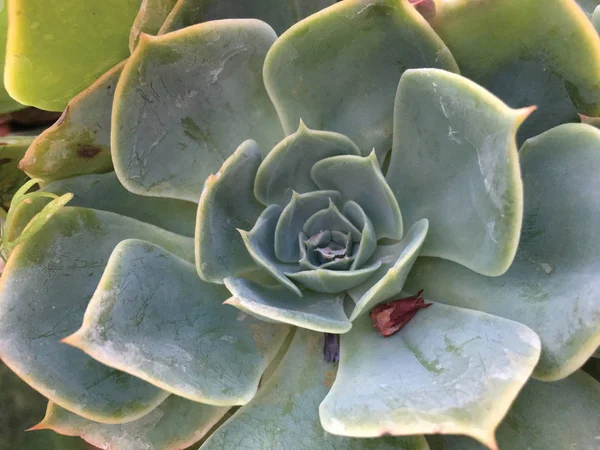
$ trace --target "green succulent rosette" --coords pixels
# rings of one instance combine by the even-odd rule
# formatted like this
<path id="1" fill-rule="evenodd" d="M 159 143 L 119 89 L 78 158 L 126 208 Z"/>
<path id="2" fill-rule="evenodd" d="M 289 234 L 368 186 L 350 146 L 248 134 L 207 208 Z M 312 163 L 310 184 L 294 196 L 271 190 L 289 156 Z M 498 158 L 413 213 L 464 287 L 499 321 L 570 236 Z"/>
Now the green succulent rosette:
<path id="1" fill-rule="evenodd" d="M 263 20 L 242 18 L 199 22 L 193 2 L 179 1 L 156 37 L 131 31 L 132 55 L 74 101 L 61 122 L 34 143 L 23 159 L 26 171 L 43 179 L 43 189 L 34 193 L 18 192 L 5 231 L 11 253 L 0 283 L 0 357 L 19 376 L 50 400 L 45 419 L 36 427 L 83 438 L 102 449 L 182 449 L 202 439 L 202 449 L 327 448 L 337 449 L 548 448 L 594 448 L 600 395 L 599 382 L 579 369 L 600 347 L 598 201 L 600 158 L 600 130 L 572 121 L 600 115 L 600 38 L 583 11 L 572 1 L 552 0 L 550 7 L 533 1 L 429 2 L 345 0 L 307 17 L 278 36 Z M 88 109 L 103 132 L 81 134 L 90 124 Z M 80 150 L 102 139 L 103 148 L 93 155 Z M 92 164 L 96 155 L 110 156 L 115 172 L 106 164 Z M 60 152 L 52 146 L 58 136 L 66 141 Z M 163 20 L 145 10 L 138 17 Z M 529 27 L 533 17 L 542 19 L 538 28 Z M 514 21 L 517 11 L 529 20 Z"/>

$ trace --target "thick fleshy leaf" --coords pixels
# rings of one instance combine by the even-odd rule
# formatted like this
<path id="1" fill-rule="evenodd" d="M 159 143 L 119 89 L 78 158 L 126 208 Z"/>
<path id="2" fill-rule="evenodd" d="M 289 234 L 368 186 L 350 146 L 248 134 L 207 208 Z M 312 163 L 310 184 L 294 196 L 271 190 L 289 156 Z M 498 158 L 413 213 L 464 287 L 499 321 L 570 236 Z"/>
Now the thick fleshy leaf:
<path id="1" fill-rule="evenodd" d="M 104 424 L 88 420 L 74 414 L 51 402 L 48 405 L 45 418 L 35 429 L 49 429 L 61 434 L 72 436 L 80 436 L 91 444 L 99 448 L 109 450 L 113 449 L 134 450 L 170 450 L 183 449 L 193 444 L 202 438 L 227 412 L 228 407 L 217 407 L 190 401 L 177 396 L 171 395 L 161 404 L 145 416 L 135 421 L 124 424 Z"/>
<path id="2" fill-rule="evenodd" d="M 407 224 L 426 217 L 430 222 L 430 230 L 422 251 L 423 255 L 440 257 L 460 263 L 477 272 L 491 276 L 499 275 L 506 271 L 514 257 L 518 243 L 522 216 L 522 189 L 515 136 L 517 128 L 531 110 L 512 110 L 487 91 L 464 77 L 435 69 L 423 69 L 406 72 L 399 83 L 394 114 L 394 145 L 386 179 L 398 200 Z"/>
<path id="3" fill-rule="evenodd" d="M 33 138 L 21 136 L 4 136 L 0 138 L 0 204 L 6 206 L 12 195 L 26 182 L 27 178 L 26 174 L 21 171 L 18 166 L 19 162 L 25 153 L 29 145 L 31 145 Z"/>
<path id="4" fill-rule="evenodd" d="M 254 180 L 261 161 L 260 151 L 254 141 L 245 141 L 223 165 L 216 175 L 210 176 L 205 184 L 199 203 L 195 238 L 197 271 L 203 280 L 215 283 L 222 283 L 223 278 L 241 273 L 256 267 L 237 229 L 250 229 L 255 223 L 264 207 L 254 198 L 253 192 Z"/>
<path id="5" fill-rule="evenodd" d="M 592 17 L 592 22 L 598 33 L 600 34 L 600 6 L 598 6 L 594 11 Z"/>
<path id="6" fill-rule="evenodd" d="M 314 164 L 324 158 L 339 155 L 360 155 L 360 150 L 353 142 L 343 135 L 336 133 L 309 129 L 301 122 L 297 131 L 284 139 L 269 153 L 261 165 L 258 171 L 254 188 L 256 198 L 266 205 L 276 203 L 283 206 L 290 200 L 294 191 L 300 194 L 318 190 L 317 186 L 311 176 L 311 170 Z"/>
<path id="7" fill-rule="evenodd" d="M 344 205 L 343 210 L 344 216 L 354 224 L 361 232 L 360 242 L 355 252 L 353 252 L 354 260 L 351 267 L 352 270 L 362 268 L 372 255 L 377 247 L 376 233 L 373 224 L 362 208 L 355 201 L 349 201 Z"/>
<path id="8" fill-rule="evenodd" d="M 400 332 L 385 339 L 375 331 L 368 316 L 362 316 L 354 322 L 352 330 L 341 337 L 340 370 L 331 390 L 320 407 L 321 422 L 326 431 L 340 435 L 358 437 L 376 437 L 385 434 L 397 435 L 430 434 L 464 434 L 475 438 L 492 448 L 496 448 L 494 430 L 527 380 L 539 357 L 540 345 L 537 335 L 525 326 L 508 320 L 469 310 L 438 304 L 434 305 L 418 313 Z"/>
<path id="9" fill-rule="evenodd" d="M 576 2 L 581 8 L 588 17 L 589 18 L 591 18 L 594 11 L 597 6 L 600 5 L 600 0 L 576 0 Z"/>
<path id="10" fill-rule="evenodd" d="M 282 137 L 281 126 L 263 85 L 262 68 L 266 53 L 277 36 L 267 24 L 253 19 L 237 19 L 209 22 L 157 37 L 143 35 L 135 51 L 126 64 L 116 90 L 113 111 L 112 149 L 114 165 L 120 180 L 130 191 L 143 195 L 167 196 L 197 202 L 207 176 L 216 171 L 241 143 L 252 138 L 264 149 L 272 148 Z"/>
<path id="11" fill-rule="evenodd" d="M 285 273 L 289 278 L 313 291 L 333 294 L 343 292 L 361 284 L 367 280 L 381 267 L 381 261 L 376 261 L 367 267 L 355 270 L 330 270 L 327 268 L 319 268 L 315 270 L 307 270 L 294 273 Z"/>
<path id="12" fill-rule="evenodd" d="M 110 68 L 128 56 L 128 34 L 140 5 L 140 0 L 106 0 L 99 2 L 74 2 L 67 0 L 9 0 L 9 29 L 6 56 L 5 84 L 11 96 L 24 104 L 47 110 L 60 111 L 64 109 L 68 101 L 87 87 Z"/>
<path id="13" fill-rule="evenodd" d="M 343 295 L 336 295 L 305 291 L 302 298 L 293 294 L 287 289 L 278 285 L 268 285 L 242 278 L 231 277 L 225 279 L 225 284 L 233 296 L 226 303 L 258 318 L 270 322 L 281 322 L 316 331 L 339 334 L 346 332 L 352 327 L 344 312 L 343 301 Z"/>
<path id="14" fill-rule="evenodd" d="M 36 138 L 20 163 L 21 169 L 31 176 L 49 182 L 78 175 L 107 172 L 113 170 L 110 147 L 111 114 L 115 88 L 124 64 L 118 64 L 101 77 L 92 85 L 69 102 L 61 118 L 53 125 Z"/>
<path id="15" fill-rule="evenodd" d="M 194 236 L 196 210 L 198 206 L 194 203 L 175 199 L 137 196 L 126 190 L 119 182 L 115 173 L 111 172 L 106 174 L 81 176 L 53 182 L 44 187 L 42 191 L 63 195 L 70 192 L 75 195 L 69 205 L 112 212 L 154 225 L 175 233 L 190 237 Z"/>
<path id="16" fill-rule="evenodd" d="M 378 439 L 353 439 L 336 436 L 323 431 L 318 420 L 318 405 L 327 393 L 336 374 L 337 364 L 325 362 L 323 358 L 323 338 L 321 334 L 303 330 L 297 330 L 289 349 L 274 374 L 251 402 L 239 409 L 232 418 L 211 436 L 201 448 L 203 450 L 240 449 L 249 450 L 280 449 L 284 448 L 295 449 L 362 450 L 425 450 L 429 448 L 422 435 L 404 438 L 385 437 Z"/>
<path id="17" fill-rule="evenodd" d="M 269 24 L 279 35 L 296 22 L 334 3 L 336 0 L 303 0 L 299 3 L 295 0 L 271 0 L 251 1 L 229 0 L 179 0 L 177 4 L 161 29 L 161 33 L 169 32 L 187 27 L 203 22 L 231 18 L 252 18 L 261 20 Z"/>
<path id="18" fill-rule="evenodd" d="M 244 243 L 249 254 L 256 263 L 263 268 L 281 284 L 299 296 L 303 296 L 296 285 L 287 278 L 285 273 L 300 270 L 298 266 L 294 264 L 288 264 L 280 262 L 275 255 L 275 248 L 274 239 L 276 226 L 282 211 L 281 207 L 277 205 L 272 205 L 264 210 L 256 222 L 252 230 L 248 231 L 239 230 Z"/>
<path id="19" fill-rule="evenodd" d="M 6 113 L 22 109 L 24 107 L 11 97 L 4 86 L 4 65 L 6 53 L 6 46 L 8 26 L 8 9 L 3 1 L 3 6 L 0 10 L 0 114 Z"/>
<path id="20" fill-rule="evenodd" d="M 378 271 L 363 284 L 349 290 L 349 294 L 356 304 L 351 316 L 350 320 L 355 320 L 358 316 L 366 313 L 376 305 L 385 301 L 390 300 L 401 292 L 405 281 L 421 249 L 427 235 L 429 227 L 428 219 L 422 219 L 413 225 L 401 241 L 393 245 L 379 246 L 372 256 L 371 261 L 378 261 L 382 263 Z"/>
<path id="21" fill-rule="evenodd" d="M 28 386 L 21 380 L 8 368 L 0 362 L 0 406 L 0 428 L 2 435 L 0 450 L 30 450 L 34 449 L 53 450 L 91 450 L 83 440 L 58 435 L 52 431 L 25 432 L 43 417 L 44 411 L 48 401 Z"/>
<path id="22" fill-rule="evenodd" d="M 129 37 L 129 48 L 132 53 L 138 43 L 141 33 L 153 35 L 157 34 L 177 2 L 177 0 L 141 0 L 140 8 L 132 26 Z"/>
<path id="23" fill-rule="evenodd" d="M 339 204 L 341 200 L 341 195 L 335 191 L 315 191 L 302 194 L 298 194 L 294 192 L 288 205 L 284 208 L 278 221 L 275 231 L 275 239 L 274 244 L 275 254 L 280 261 L 287 262 L 297 262 L 300 257 L 300 252 L 298 244 L 298 236 L 301 232 L 306 221 L 317 212 L 323 209 L 327 209 L 331 201 Z"/>
<path id="24" fill-rule="evenodd" d="M 361 232 L 341 213 L 331 198 L 328 207 L 317 212 L 307 219 L 302 230 L 306 235 L 310 237 L 327 230 L 340 232 L 345 234 L 349 233 L 354 241 L 358 242 L 361 236 Z"/>
<path id="25" fill-rule="evenodd" d="M 600 383 L 582 371 L 578 371 L 566 379 L 551 383 L 530 380 L 519 395 L 497 430 L 497 439 L 501 449 L 547 450 L 552 449 L 594 449 L 598 447 L 598 413 L 600 409 Z M 464 437 L 448 436 L 428 437 L 432 450 L 484 450 L 485 448 L 476 442 Z"/>
<path id="26" fill-rule="evenodd" d="M 301 117 L 310 128 L 339 132 L 349 137 L 367 155 L 374 147 L 381 161 L 392 145 L 392 120 L 394 96 L 400 76 L 407 68 L 424 67 L 435 67 L 458 72 L 455 61 L 444 44 L 423 19 L 407 1 L 387 0 L 345 0 L 304 20 L 282 35 L 270 50 L 265 63 L 265 83 L 287 134 L 293 132 Z"/>
<path id="27" fill-rule="evenodd" d="M 475 309 L 524 323 L 538 333 L 543 345 L 541 358 L 534 374 L 538 379 L 551 380 L 564 378 L 581 366 L 600 344 L 600 287 L 597 282 L 600 269 L 600 236 L 596 231 L 600 222 L 600 176 L 600 130 L 581 124 L 565 124 L 528 141 L 521 150 L 521 161 L 525 198 L 525 215 L 520 247 L 515 261 L 505 276 L 494 278 L 484 277 L 453 263 L 436 259 L 423 258 L 417 261 L 407 281 L 407 289 L 412 292 L 423 288 L 429 299 L 458 306 Z"/>
<path id="28" fill-rule="evenodd" d="M 463 75 L 488 89 L 512 107 L 516 108 L 537 105 L 538 109 L 519 131 L 519 142 L 562 123 L 576 121 L 578 111 L 593 116 L 600 115 L 600 39 L 585 15 L 573 0 L 548 0 L 541 2 L 533 0 L 487 0 L 475 2 L 460 0 L 435 3 L 439 7 L 432 25 L 454 55 Z"/>
<path id="29" fill-rule="evenodd" d="M 80 351 L 58 342 L 63 338 L 74 332 L 81 324 L 86 306 L 96 287 L 112 250 L 119 241 L 128 238 L 144 239 L 163 246 L 169 250 L 193 262 L 193 240 L 132 219 L 107 212 L 76 208 L 63 208 L 40 231 L 13 250 L 0 280 L 0 356 L 5 363 L 29 384 L 45 396 L 65 408 L 90 419 L 108 423 L 120 423 L 136 419 L 150 411 L 166 398 L 167 393 L 131 376 L 102 365 Z"/>
<path id="30" fill-rule="evenodd" d="M 245 404 L 255 395 L 262 373 L 289 331 L 287 327 L 268 324 L 252 319 L 240 320 L 236 311 L 221 304 L 231 295 L 223 286 L 202 281 L 198 276 L 193 265 L 150 243 L 137 240 L 127 240 L 120 243 L 113 251 L 103 275 L 86 311 L 81 329 L 62 341 L 79 348 L 103 364 L 124 371 L 175 394 L 193 401 L 222 406 Z"/>
<path id="31" fill-rule="evenodd" d="M 336 156 L 321 160 L 314 165 L 311 171 L 311 175 L 316 184 L 322 189 L 336 190 L 342 194 L 344 200 L 351 200 L 357 203 L 364 211 L 373 224 L 377 238 L 401 239 L 403 231 L 402 218 L 398 204 L 380 169 L 375 152 L 372 152 L 368 157 L 350 156 Z"/>

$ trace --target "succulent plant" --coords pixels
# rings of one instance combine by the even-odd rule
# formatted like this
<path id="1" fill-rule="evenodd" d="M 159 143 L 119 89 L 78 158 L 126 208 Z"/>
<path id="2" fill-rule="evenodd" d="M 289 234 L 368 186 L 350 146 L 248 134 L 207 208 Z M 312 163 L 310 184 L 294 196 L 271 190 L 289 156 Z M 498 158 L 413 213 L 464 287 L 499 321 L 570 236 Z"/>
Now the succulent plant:
<path id="1" fill-rule="evenodd" d="M 132 55 L 72 101 L 61 120 L 32 144 L 20 165 L 43 189 L 27 194 L 28 184 L 16 194 L 4 230 L 10 256 L 0 282 L 0 357 L 20 377 L 50 400 L 45 419 L 36 427 L 83 438 L 97 447 L 116 449 L 182 449 L 202 439 L 201 449 L 372 449 L 595 448 L 600 403 L 600 383 L 580 368 L 600 347 L 600 240 L 596 232 L 600 219 L 600 131 L 579 118 L 600 116 L 600 39 L 588 17 L 573 0 L 493 0 L 469 1 L 343 0 L 294 24 L 278 19 L 271 4 L 259 16 L 245 10 L 226 15 L 215 4 L 180 0 L 165 20 L 172 3 L 144 1 L 130 36 Z M 139 31 L 160 31 L 156 38 Z"/>

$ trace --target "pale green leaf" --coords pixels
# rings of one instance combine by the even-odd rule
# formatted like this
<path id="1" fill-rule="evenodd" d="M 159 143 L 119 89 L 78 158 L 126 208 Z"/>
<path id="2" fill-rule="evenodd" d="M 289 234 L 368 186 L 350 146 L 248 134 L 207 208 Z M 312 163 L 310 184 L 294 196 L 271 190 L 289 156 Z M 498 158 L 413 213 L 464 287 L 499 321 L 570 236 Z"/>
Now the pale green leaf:
<path id="1" fill-rule="evenodd" d="M 314 270 L 306 270 L 295 273 L 286 273 L 287 277 L 313 291 L 333 294 L 343 292 L 357 286 L 369 279 L 382 265 L 381 261 L 374 261 L 373 264 L 367 266 L 360 269 L 352 270 L 333 270 L 323 266 Z"/>
<path id="2" fill-rule="evenodd" d="M 344 296 L 305 291 L 302 298 L 292 293 L 287 289 L 279 285 L 267 285 L 249 279 L 231 277 L 225 279 L 225 284 L 233 296 L 226 303 L 258 318 L 270 322 L 281 322 L 312 330 L 338 334 L 347 332 L 352 326 L 344 312 L 343 300 Z"/>
<path id="3" fill-rule="evenodd" d="M 258 171 L 254 188 L 256 198 L 267 206 L 274 203 L 284 205 L 290 200 L 293 191 L 301 194 L 317 190 L 318 188 L 311 176 L 311 170 L 314 164 L 322 159 L 337 155 L 360 155 L 360 151 L 354 143 L 343 135 L 336 133 L 308 129 L 301 121 L 297 131 L 284 139 L 266 156 Z"/>
<path id="4" fill-rule="evenodd" d="M 367 313 L 376 305 L 387 300 L 394 300 L 394 296 L 399 295 L 406 279 L 422 247 L 428 232 L 429 224 L 425 218 L 414 224 L 400 242 L 391 245 L 379 246 L 375 251 L 371 259 L 373 261 L 378 261 L 382 264 L 377 272 L 363 284 L 349 290 L 348 294 L 352 297 L 356 305 L 349 320 L 354 320 L 360 315 Z"/>
<path id="5" fill-rule="evenodd" d="M 394 94 L 401 75 L 407 68 L 436 67 L 458 72 L 455 61 L 444 44 L 409 2 L 393 0 L 345 0 L 300 22 L 281 36 L 268 53 L 264 70 L 266 87 L 276 107 L 286 133 L 293 133 L 301 118 L 310 128 L 339 132 L 349 137 L 367 155 L 374 147 L 380 160 L 391 149 Z"/>
<path id="6" fill-rule="evenodd" d="M 376 233 L 373 224 L 362 208 L 355 201 L 348 201 L 343 208 L 343 213 L 361 232 L 360 242 L 355 252 L 353 252 L 354 260 L 352 263 L 351 269 L 358 269 L 362 268 L 372 255 L 377 247 Z"/>
<path id="7" fill-rule="evenodd" d="M 399 240 L 402 236 L 403 230 L 402 218 L 398 204 L 380 169 L 376 156 L 373 151 L 368 157 L 350 156 L 335 156 L 316 162 L 311 171 L 311 175 L 316 184 L 322 189 L 336 190 L 341 193 L 344 200 L 350 200 L 356 202 L 364 211 L 373 224 L 377 239 L 387 238 Z"/>
<path id="8" fill-rule="evenodd" d="M 500 275 L 508 269 L 515 255 L 521 226 L 523 201 L 515 134 L 519 125 L 531 110 L 512 110 L 487 91 L 464 77 L 435 69 L 423 69 L 406 72 L 399 83 L 394 114 L 394 145 L 386 178 L 399 203 L 407 224 L 426 217 L 430 222 L 430 230 L 422 251 L 423 255 L 440 257 L 460 263 L 477 272 L 492 276 Z"/>
<path id="9" fill-rule="evenodd" d="M 260 151 L 254 141 L 245 141 L 227 160 L 216 174 L 207 178 L 199 203 L 195 238 L 197 271 L 203 280 L 215 283 L 222 283 L 223 278 L 241 273 L 256 267 L 256 265 L 248 252 L 237 229 L 248 229 L 252 227 L 264 208 L 254 197 L 253 190 L 255 176 L 261 161 Z"/>
<path id="10" fill-rule="evenodd" d="M 423 433 L 464 434 L 475 438 L 495 449 L 494 430 L 527 380 L 539 357 L 540 345 L 536 334 L 521 324 L 478 312 L 439 304 L 435 304 L 419 313 L 398 333 L 385 339 L 373 328 L 369 316 L 363 316 L 354 321 L 352 331 L 341 336 L 340 370 L 331 390 L 320 406 L 321 422 L 326 431 L 339 435 L 357 437 L 376 437 L 385 434 L 404 436 Z"/>
<path id="11" fill-rule="evenodd" d="M 283 136 L 277 116 L 263 85 L 262 69 L 265 55 L 277 36 L 266 23 L 251 19 L 232 19 L 209 22 L 157 37 L 143 35 L 135 51 L 126 63 L 117 87 L 113 106 L 111 147 L 115 169 L 121 181 L 130 191 L 143 195 L 167 196 L 197 202 L 207 177 L 218 170 L 221 165 L 244 140 L 253 139 L 264 149 L 271 149 Z"/>
<path id="12" fill-rule="evenodd" d="M 110 254 L 117 243 L 126 238 L 144 239 L 157 244 L 193 262 L 193 240 L 132 219 L 107 212 L 67 207 L 58 212 L 40 231 L 14 249 L 0 279 L 0 358 L 29 384 L 45 396 L 63 407 L 92 420 L 108 423 L 119 423 L 134 420 L 146 414 L 166 398 L 167 393 L 131 376 L 99 364 L 80 351 L 58 342 L 73 332 L 81 325 L 85 309 L 96 288 Z"/>
<path id="13" fill-rule="evenodd" d="M 328 363 L 323 360 L 323 338 L 321 334 L 303 330 L 297 330 L 289 349 L 277 369 L 254 399 L 248 404 L 239 409 L 230 420 L 214 433 L 200 449 L 205 450 L 239 449 L 250 450 L 281 449 L 376 450 L 428 450 L 428 446 L 423 436 L 413 436 L 405 438 L 384 437 L 377 439 L 354 439 L 336 436 L 323 431 L 318 419 L 318 405 L 327 393 L 336 375 L 337 364 Z"/>
<path id="14" fill-rule="evenodd" d="M 255 395 L 262 373 L 289 331 L 287 327 L 275 326 L 251 319 L 240 320 L 237 310 L 221 305 L 230 295 L 223 286 L 202 281 L 198 276 L 193 265 L 150 243 L 137 240 L 127 240 L 120 243 L 113 252 L 97 288 L 87 308 L 81 329 L 62 341 L 80 349 L 107 366 L 122 370 L 170 392 L 193 401 L 222 406 L 245 404 Z"/>
<path id="15" fill-rule="evenodd" d="M 228 407 L 216 407 L 190 401 L 177 396 L 171 395 L 155 409 L 140 419 L 124 424 L 104 424 L 85 419 L 70 412 L 51 402 L 49 403 L 44 420 L 35 429 L 49 429 L 61 434 L 72 436 L 80 436 L 94 446 L 109 450 L 177 450 L 186 448 L 201 439 L 228 411 Z"/>
<path id="16" fill-rule="evenodd" d="M 493 278 L 484 277 L 453 263 L 437 259 L 424 258 L 417 261 L 407 281 L 407 291 L 423 289 L 430 299 L 458 306 L 479 310 L 524 323 L 539 334 L 542 344 L 542 355 L 534 375 L 542 380 L 557 380 L 567 376 L 579 368 L 600 345 L 600 287 L 597 280 L 600 269 L 600 236 L 597 231 L 600 220 L 600 131 L 588 125 L 578 124 L 565 124 L 528 141 L 520 152 L 524 186 L 525 212 L 520 247 L 515 261 L 508 272 L 501 277 Z"/>
<path id="17" fill-rule="evenodd" d="M 157 34 L 177 2 L 177 0 L 141 0 L 140 8 L 131 28 L 129 39 L 129 48 L 132 53 L 138 43 L 141 33 L 153 35 Z"/>

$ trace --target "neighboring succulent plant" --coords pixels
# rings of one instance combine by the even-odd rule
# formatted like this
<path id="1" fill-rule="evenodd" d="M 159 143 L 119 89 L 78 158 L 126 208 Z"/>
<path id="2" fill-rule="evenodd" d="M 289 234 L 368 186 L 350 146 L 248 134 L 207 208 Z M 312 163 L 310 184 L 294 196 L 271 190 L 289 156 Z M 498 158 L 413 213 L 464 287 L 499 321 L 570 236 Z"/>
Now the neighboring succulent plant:
<path id="1" fill-rule="evenodd" d="M 51 182 L 34 195 L 17 192 L 4 233 L 13 247 L 0 284 L 0 355 L 8 366 L 50 400 L 45 419 L 38 425 L 111 449 L 182 449 L 203 438 L 202 449 L 326 448 L 341 449 L 448 449 L 497 448 L 495 431 L 502 448 L 593 448 L 596 441 L 600 383 L 579 369 L 600 345 L 600 239 L 596 232 L 600 219 L 600 130 L 571 120 L 600 116 L 600 39 L 581 9 L 571 0 L 499 0 L 467 1 L 345 0 L 299 22 L 278 38 L 270 26 L 256 19 L 229 19 L 192 25 L 205 11 L 193 2 L 180 0 L 161 29 L 183 28 L 154 38 L 140 33 L 140 23 L 131 31 L 132 56 L 72 102 L 63 119 L 34 143 L 21 163 L 27 172 Z M 165 13 L 153 15 L 149 1 L 139 13 L 156 27 Z M 94 123 L 84 115 L 89 108 L 98 132 L 83 134 Z"/>

